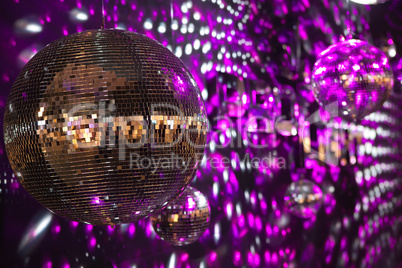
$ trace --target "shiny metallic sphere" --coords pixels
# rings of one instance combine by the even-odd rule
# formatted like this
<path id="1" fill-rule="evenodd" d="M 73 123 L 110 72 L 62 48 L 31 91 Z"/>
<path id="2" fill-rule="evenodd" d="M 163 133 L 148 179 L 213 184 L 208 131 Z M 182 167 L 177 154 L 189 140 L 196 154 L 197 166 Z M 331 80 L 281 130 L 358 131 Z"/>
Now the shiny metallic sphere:
<path id="1" fill-rule="evenodd" d="M 159 213 L 151 216 L 151 222 L 154 229 L 158 236 L 163 240 L 175 246 L 181 246 L 190 244 L 196 241 L 201 237 L 208 227 L 211 213 L 208 201 L 202 193 L 192 187 L 189 186 L 181 196 Z"/>
<path id="2" fill-rule="evenodd" d="M 54 213 L 72 220 L 99 225 L 119 224 L 135 221 L 163 208 L 181 194 L 193 178 L 205 148 L 206 138 L 206 113 L 199 89 L 192 75 L 180 60 L 166 48 L 146 36 L 126 31 L 112 30 L 92 30 L 70 35 L 52 43 L 36 54 L 24 67 L 13 86 L 7 102 L 4 124 L 4 138 L 9 161 L 20 182 L 34 198 Z"/>
<path id="3" fill-rule="evenodd" d="M 330 104 L 337 103 L 337 115 L 351 121 L 356 121 L 373 112 L 378 110 L 388 98 L 393 88 L 393 74 L 387 57 L 381 50 L 363 41 L 353 39 L 337 43 L 329 47 L 321 53 L 315 64 L 312 77 L 313 93 L 318 103 L 324 108 Z"/>
<path id="4" fill-rule="evenodd" d="M 323 201 L 323 197 L 322 190 L 314 182 L 303 179 L 291 183 L 286 190 L 284 199 L 286 208 L 294 215 L 303 218 L 309 218 L 313 216 L 317 213 L 321 206 Z"/>

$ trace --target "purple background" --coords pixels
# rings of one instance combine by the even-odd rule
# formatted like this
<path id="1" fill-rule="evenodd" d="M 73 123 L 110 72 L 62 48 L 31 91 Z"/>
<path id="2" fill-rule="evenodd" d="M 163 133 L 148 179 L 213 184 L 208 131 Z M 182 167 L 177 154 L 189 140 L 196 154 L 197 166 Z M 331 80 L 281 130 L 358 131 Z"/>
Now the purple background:
<path id="1" fill-rule="evenodd" d="M 275 152 L 286 159 L 287 169 L 240 169 L 239 165 L 226 169 L 212 169 L 208 163 L 201 167 L 192 185 L 208 197 L 212 211 L 211 226 L 197 243 L 184 247 L 174 247 L 156 238 L 148 220 L 113 228 L 92 226 L 71 222 L 51 214 L 28 195 L 18 182 L 7 162 L 3 141 L 1 145 L 0 195 L 1 267 L 262 267 L 400 267 L 402 262 L 401 165 L 401 109 L 402 97 L 400 93 L 402 65 L 398 55 L 390 61 L 394 65 L 395 92 L 382 110 L 362 121 L 358 129 L 363 135 L 361 143 L 356 139 L 357 146 L 343 146 L 342 157 L 347 159 L 345 165 L 331 167 L 306 156 L 306 161 L 299 160 L 298 137 L 283 137 L 278 135 L 279 145 L 271 150 L 255 150 L 243 144 L 235 148 L 207 149 L 207 156 L 234 157 L 237 152 L 241 157 L 246 153 L 262 156 Z M 258 79 L 282 91 L 287 85 L 296 89 L 296 102 L 305 108 L 300 112 L 307 117 L 319 107 L 308 98 L 312 94 L 305 90 L 316 56 L 329 45 L 340 40 L 345 28 L 345 5 L 342 1 L 288 0 L 260 1 L 159 1 L 105 0 L 106 27 L 119 27 L 145 34 L 172 48 L 192 72 L 201 89 L 208 94 L 205 104 L 211 115 L 225 113 L 217 100 L 220 88 L 213 78 L 227 73 L 242 78 L 245 83 Z M 0 73 L 0 105 L 2 113 L 9 92 L 18 73 L 29 58 L 48 43 L 65 35 L 88 29 L 99 28 L 101 20 L 100 1 L 40 0 L 2 0 L 0 4 L 0 46 L 1 50 Z M 389 47 L 390 39 L 401 52 L 402 11 L 400 0 L 377 6 L 351 5 L 352 29 L 356 36 L 384 49 Z M 306 162 L 308 176 L 322 188 L 326 200 L 315 218 L 303 220 L 289 214 L 283 207 L 283 195 L 300 162 Z M 28 33 L 17 22 L 20 18 L 43 27 L 40 33 Z M 83 22 L 75 21 L 70 12 L 77 8 L 88 14 L 88 20 Z M 313 140 L 327 129 L 323 126 L 311 127 L 311 136 Z M 345 122 L 345 134 L 351 135 L 353 128 Z M 356 161 L 350 161 L 352 155 L 356 156 Z"/>

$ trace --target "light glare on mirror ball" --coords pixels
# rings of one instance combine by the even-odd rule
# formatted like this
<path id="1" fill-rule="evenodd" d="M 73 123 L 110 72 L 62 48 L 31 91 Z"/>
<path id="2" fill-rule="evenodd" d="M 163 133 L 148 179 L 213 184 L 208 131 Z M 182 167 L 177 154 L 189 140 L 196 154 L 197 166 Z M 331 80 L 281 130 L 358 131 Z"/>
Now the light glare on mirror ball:
<path id="1" fill-rule="evenodd" d="M 388 1 L 389 0 L 352 0 L 350 1 L 358 4 L 367 5 L 375 5 L 384 3 Z"/>

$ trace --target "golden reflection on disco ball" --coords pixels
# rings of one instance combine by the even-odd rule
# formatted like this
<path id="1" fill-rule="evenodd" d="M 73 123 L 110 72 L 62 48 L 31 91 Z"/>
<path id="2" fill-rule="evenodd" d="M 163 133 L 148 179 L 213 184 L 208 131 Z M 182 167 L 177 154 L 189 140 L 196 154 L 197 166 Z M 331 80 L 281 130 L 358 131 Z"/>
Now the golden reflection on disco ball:
<path id="1" fill-rule="evenodd" d="M 384 102 L 388 99 L 393 87 L 393 73 L 387 57 L 381 50 L 361 40 L 352 39 L 337 43 L 329 47 L 320 54 L 314 66 L 312 77 L 313 92 L 316 99 L 320 106 L 329 109 L 329 105 L 334 103 L 338 104 L 337 107 L 336 115 L 351 121 L 356 121 L 381 108 Z"/>
<path id="2" fill-rule="evenodd" d="M 206 140 L 206 113 L 199 89 L 189 71 L 173 53 L 155 41 L 143 35 L 121 30 L 91 30 L 65 37 L 52 43 L 39 52 L 26 64 L 14 84 L 8 99 L 4 123 L 4 137 L 9 161 L 21 183 L 32 196 L 51 211 L 72 220 L 101 225 L 125 223 L 141 219 L 153 212 L 161 209 L 181 194 L 193 178 L 200 158 L 204 152 Z"/>
<path id="3" fill-rule="evenodd" d="M 314 182 L 302 179 L 291 183 L 286 190 L 284 199 L 286 208 L 294 215 L 303 218 L 309 218 L 315 215 L 321 207 L 323 200 L 322 194 L 322 190 Z"/>
<path id="4" fill-rule="evenodd" d="M 209 226 L 210 216 L 211 213 L 208 201 L 202 193 L 190 186 L 189 186 L 182 195 L 159 213 L 151 216 L 151 222 L 155 231 L 161 239 L 175 246 L 181 246 L 190 244 L 198 240 Z"/>

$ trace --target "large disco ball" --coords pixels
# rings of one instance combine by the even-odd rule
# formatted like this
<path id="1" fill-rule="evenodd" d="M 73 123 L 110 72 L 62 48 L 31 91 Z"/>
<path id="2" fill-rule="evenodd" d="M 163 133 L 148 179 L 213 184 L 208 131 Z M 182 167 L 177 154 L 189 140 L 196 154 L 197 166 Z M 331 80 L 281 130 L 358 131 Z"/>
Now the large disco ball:
<path id="1" fill-rule="evenodd" d="M 145 36 L 127 31 L 111 30 L 92 30 L 70 35 L 52 43 L 36 54 L 24 67 L 13 86 L 8 99 L 4 123 L 4 137 L 9 161 L 21 183 L 32 196 L 51 211 L 72 220 L 99 225 L 119 224 L 135 221 L 161 209 L 181 194 L 193 178 L 201 155 L 204 151 L 206 140 L 206 114 L 198 86 L 189 71 L 175 55 L 157 42 Z"/>
<path id="2" fill-rule="evenodd" d="M 309 218 L 316 215 L 322 204 L 323 200 L 322 190 L 313 181 L 302 179 L 291 183 L 286 190 L 284 199 L 285 201 L 285 206 L 292 214 L 301 218 Z"/>
<path id="3" fill-rule="evenodd" d="M 337 43 L 329 47 L 321 53 L 315 64 L 312 77 L 313 91 L 315 97 L 319 104 L 324 108 L 328 105 L 337 102 L 339 116 L 348 120 L 355 121 L 362 119 L 365 116 L 379 109 L 388 98 L 393 88 L 393 76 L 391 68 L 386 55 L 379 49 L 363 41 L 353 39 Z"/>
<path id="4" fill-rule="evenodd" d="M 163 240 L 175 246 L 181 246 L 190 244 L 198 240 L 205 231 L 208 228 L 211 214 L 209 204 L 206 198 L 202 193 L 190 186 L 189 186 L 182 195 L 159 213 L 151 216 L 151 223 L 157 235 Z"/>

